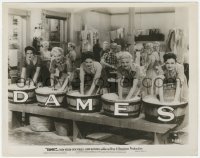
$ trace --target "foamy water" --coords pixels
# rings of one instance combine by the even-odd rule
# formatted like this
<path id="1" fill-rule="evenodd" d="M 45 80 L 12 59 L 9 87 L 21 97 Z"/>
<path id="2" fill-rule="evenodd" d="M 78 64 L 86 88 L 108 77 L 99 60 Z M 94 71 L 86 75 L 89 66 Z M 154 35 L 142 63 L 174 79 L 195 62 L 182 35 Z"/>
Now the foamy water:
<path id="1" fill-rule="evenodd" d="M 41 88 L 37 88 L 36 91 L 37 93 L 44 94 L 52 94 L 65 93 L 65 92 L 58 89 L 59 90 L 54 89 L 50 87 L 39 87 Z"/>
<path id="2" fill-rule="evenodd" d="M 24 90 L 33 89 L 36 87 L 32 85 L 25 85 L 22 83 L 16 83 L 18 84 L 13 84 L 9 85 L 8 89 L 11 90 Z"/>
<path id="3" fill-rule="evenodd" d="M 143 98 L 143 101 L 153 104 L 166 105 L 173 105 L 171 106 L 176 105 L 187 103 L 185 102 L 181 102 L 177 101 L 171 102 L 162 102 L 154 96 L 147 96 Z"/>
<path id="4" fill-rule="evenodd" d="M 130 102 L 135 101 L 140 99 L 141 98 L 137 96 L 133 98 L 129 99 L 119 99 L 119 96 L 115 93 L 109 93 L 105 94 L 101 97 L 107 100 L 114 101 L 125 101 Z"/>

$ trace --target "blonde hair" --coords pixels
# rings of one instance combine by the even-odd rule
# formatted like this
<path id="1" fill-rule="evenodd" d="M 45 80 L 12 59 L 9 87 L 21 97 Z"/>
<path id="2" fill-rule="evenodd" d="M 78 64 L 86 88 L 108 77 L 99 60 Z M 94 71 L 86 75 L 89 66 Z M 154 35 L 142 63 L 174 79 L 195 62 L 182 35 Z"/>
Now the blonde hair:
<path id="1" fill-rule="evenodd" d="M 49 48 L 49 42 L 47 41 L 43 41 L 42 43 L 43 47 L 44 45 L 48 45 Z"/>
<path id="2" fill-rule="evenodd" d="M 62 48 L 58 47 L 53 47 L 52 51 L 51 52 L 52 55 L 56 54 L 54 53 L 59 53 L 63 56 L 64 56 L 64 52 Z"/>
<path id="3" fill-rule="evenodd" d="M 133 61 L 133 57 L 132 56 L 129 52 L 125 51 L 124 52 L 120 52 L 119 57 L 120 62 L 122 59 L 131 59 L 129 60 Z"/>

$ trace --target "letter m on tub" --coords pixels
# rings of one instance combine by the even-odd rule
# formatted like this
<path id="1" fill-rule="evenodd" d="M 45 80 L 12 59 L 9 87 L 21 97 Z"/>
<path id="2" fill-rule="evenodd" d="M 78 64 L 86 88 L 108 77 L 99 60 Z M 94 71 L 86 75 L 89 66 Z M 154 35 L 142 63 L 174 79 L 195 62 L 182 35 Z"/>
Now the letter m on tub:
<path id="1" fill-rule="evenodd" d="M 87 105 L 89 107 L 89 111 L 92 111 L 92 99 L 88 99 L 84 104 L 81 99 L 77 99 L 77 110 L 85 109 L 86 109 Z M 81 109 L 80 108 L 81 106 Z"/>

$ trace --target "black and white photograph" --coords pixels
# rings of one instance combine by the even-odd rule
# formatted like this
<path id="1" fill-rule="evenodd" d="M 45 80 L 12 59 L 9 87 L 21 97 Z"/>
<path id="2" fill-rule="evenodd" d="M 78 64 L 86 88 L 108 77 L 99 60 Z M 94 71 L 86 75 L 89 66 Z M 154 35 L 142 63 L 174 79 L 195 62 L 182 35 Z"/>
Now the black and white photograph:
<path id="1" fill-rule="evenodd" d="M 4 154 L 13 156 L 56 155 L 60 156 L 73 154 L 77 155 L 101 153 L 119 155 L 123 154 L 150 155 L 149 147 L 156 147 L 159 152 L 159 146 L 162 145 L 161 151 L 156 154 L 155 149 L 151 151 L 153 155 L 165 156 L 164 154 L 171 155 L 172 153 L 162 152 L 164 146 L 173 148 L 173 152 L 177 151 L 176 155 L 187 155 L 185 147 L 193 143 L 192 150 L 188 150 L 188 155 L 195 155 L 197 151 L 197 86 L 197 57 L 197 47 L 195 33 L 197 23 L 193 22 L 196 14 L 195 9 L 196 3 L 182 4 L 135 3 L 127 4 L 123 3 L 110 5 L 105 3 L 86 4 L 54 3 L 3 3 L 3 10 L 3 55 L 5 73 L 3 77 L 5 81 L 4 86 L 3 98 L 5 102 L 3 112 L 7 116 L 3 119 L 5 140 L 8 145 Z M 37 147 L 41 147 L 39 151 Z"/>

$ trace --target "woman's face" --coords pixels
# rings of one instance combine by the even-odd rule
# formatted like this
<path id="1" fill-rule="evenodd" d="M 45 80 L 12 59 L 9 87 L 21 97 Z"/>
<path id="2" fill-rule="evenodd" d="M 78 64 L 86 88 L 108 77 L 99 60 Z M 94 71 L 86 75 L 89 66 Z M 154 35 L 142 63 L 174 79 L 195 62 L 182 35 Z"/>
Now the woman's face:
<path id="1" fill-rule="evenodd" d="M 73 50 L 73 47 L 70 45 L 68 45 L 68 50 L 71 51 Z"/>
<path id="2" fill-rule="evenodd" d="M 153 49 L 150 47 L 149 46 L 146 50 L 149 55 L 153 53 Z"/>
<path id="3" fill-rule="evenodd" d="M 31 50 L 27 50 L 26 55 L 27 59 L 29 60 L 33 60 L 34 56 L 33 51 Z"/>
<path id="4" fill-rule="evenodd" d="M 93 62 L 93 60 L 89 58 L 88 57 L 85 61 L 85 64 L 87 68 L 92 68 Z"/>
<path id="5" fill-rule="evenodd" d="M 155 51 L 159 52 L 160 51 L 160 47 L 156 45 L 157 46 L 154 46 Z"/>
<path id="6" fill-rule="evenodd" d="M 54 53 L 54 57 L 56 61 L 56 62 L 60 62 L 62 58 L 62 54 L 60 52 L 56 52 Z"/>
<path id="7" fill-rule="evenodd" d="M 168 59 L 165 63 L 166 67 L 168 71 L 174 70 L 176 65 L 176 61 L 172 58 Z"/>
<path id="8" fill-rule="evenodd" d="M 103 43 L 103 50 L 105 50 L 109 49 L 109 44 L 107 43 Z"/>
<path id="9" fill-rule="evenodd" d="M 130 68 L 131 62 L 132 61 L 128 58 L 123 58 L 121 61 L 121 65 L 125 70 L 126 68 L 126 70 Z"/>

